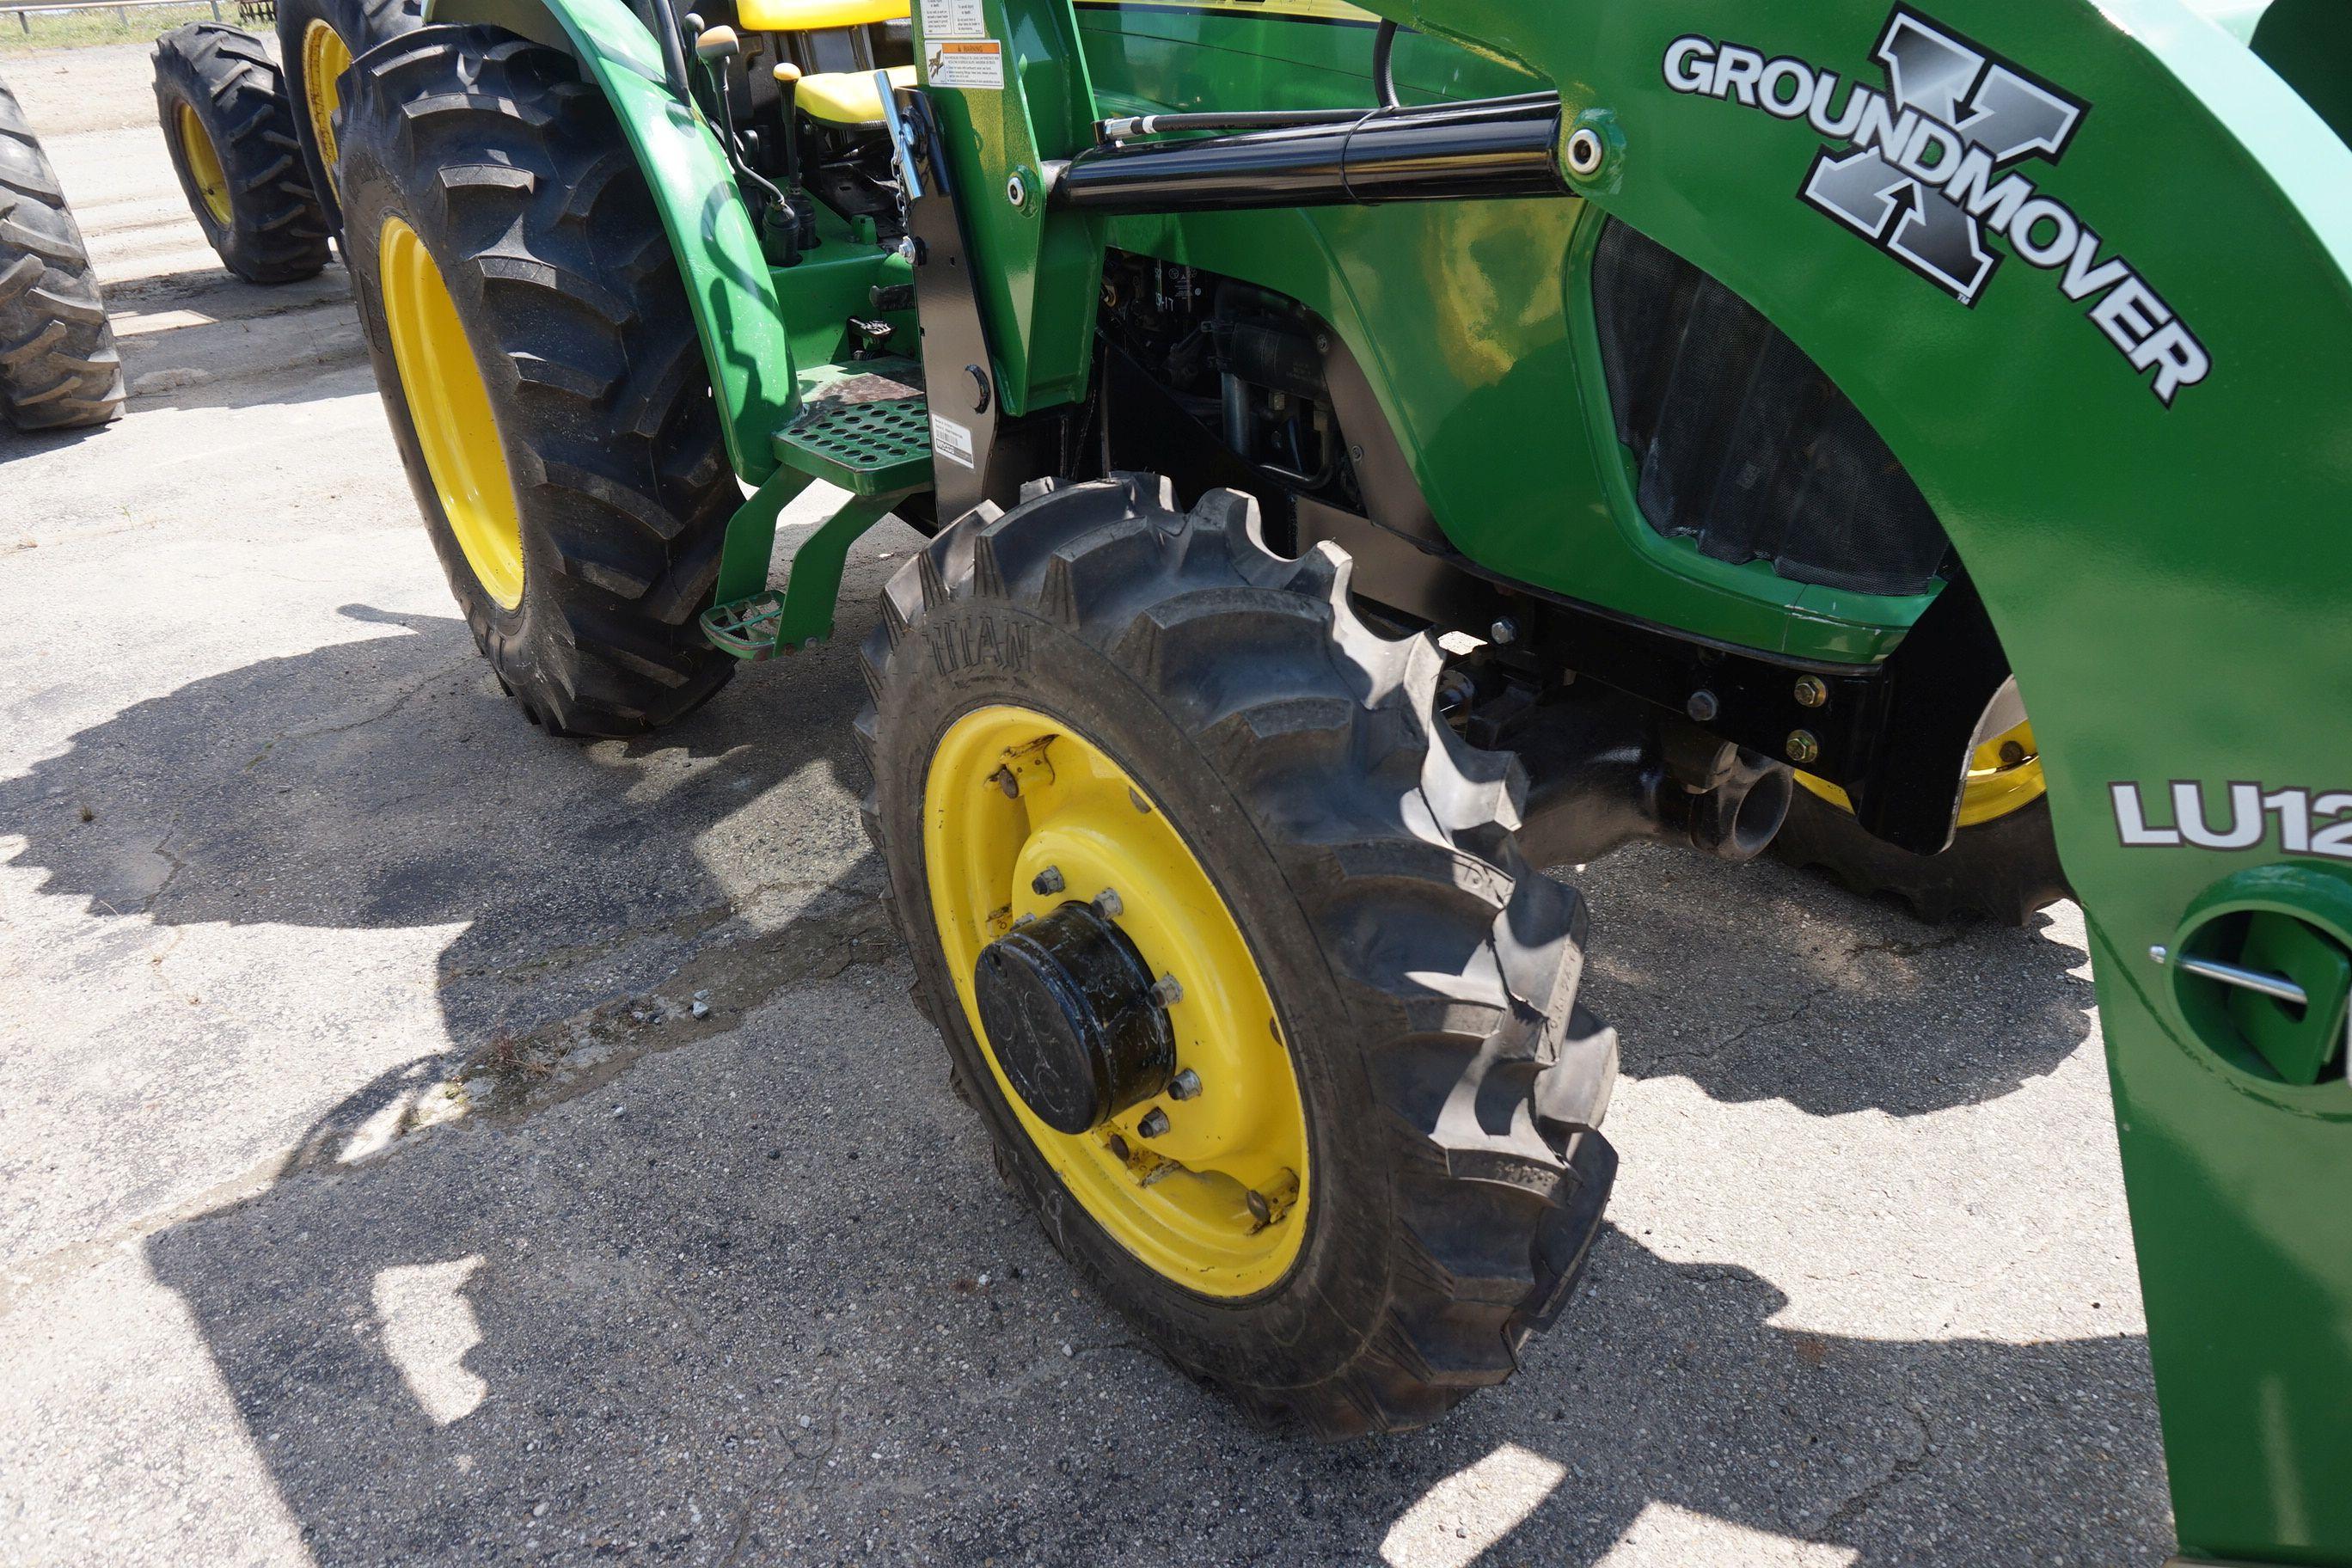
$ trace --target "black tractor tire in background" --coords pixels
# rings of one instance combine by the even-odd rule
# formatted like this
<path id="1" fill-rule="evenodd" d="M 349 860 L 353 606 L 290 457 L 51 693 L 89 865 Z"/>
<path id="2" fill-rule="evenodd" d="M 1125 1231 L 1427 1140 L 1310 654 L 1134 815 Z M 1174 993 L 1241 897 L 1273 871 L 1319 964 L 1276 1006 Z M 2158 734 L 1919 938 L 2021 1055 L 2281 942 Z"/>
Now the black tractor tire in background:
<path id="1" fill-rule="evenodd" d="M 1793 866 L 1822 868 L 1854 893 L 1898 898 L 1919 920 L 1934 925 L 1981 921 L 2024 928 L 2038 910 L 2074 895 L 2059 860 L 2046 794 L 2012 812 L 1957 830 L 1952 843 L 1942 854 L 1928 856 L 1906 851 L 1869 835 L 1849 813 L 1801 788 L 1795 791 L 1790 815 L 1773 843 L 1773 854 Z"/>
<path id="2" fill-rule="evenodd" d="M 341 40 L 344 53 L 353 58 L 383 41 L 422 26 L 420 0 L 278 0 L 276 26 L 287 96 L 293 112 L 305 171 L 331 232 L 341 236 L 342 220 L 337 183 L 334 133 L 331 122 L 322 140 L 310 112 L 314 85 L 331 101 L 340 95 L 334 82 L 311 83 L 310 72 L 316 52 L 310 47 L 313 26 L 322 26 Z"/>
<path id="3" fill-rule="evenodd" d="M 60 184 L 15 96 L 0 82 L 0 416 L 22 430 L 58 429 L 101 425 L 120 416 L 126 394 L 119 354 L 81 233 L 68 209 Z"/>
<path id="4" fill-rule="evenodd" d="M 1003 1169 L 1070 1262 L 1178 1363 L 1265 1421 L 1301 1424 L 1328 1440 L 1418 1426 L 1514 1372 L 1523 1342 L 1553 1321 L 1583 1269 L 1614 1174 L 1615 1156 L 1597 1130 L 1617 1074 L 1615 1037 L 1577 1005 L 1585 915 L 1579 894 L 1525 862 L 1512 837 L 1525 781 L 1514 759 L 1460 742 L 1434 709 L 1443 657 L 1430 639 L 1384 640 L 1349 608 L 1347 559 L 1329 546 L 1286 562 L 1262 543 L 1255 500 L 1220 490 L 1182 512 L 1165 481 L 1127 474 L 1083 486 L 1036 485 L 1011 513 L 985 506 L 940 533 L 894 578 L 863 658 L 873 697 L 857 725 L 875 778 L 866 821 L 889 870 L 893 911 L 962 1090 L 988 1123 Z M 1071 1196 L 1013 1113 L 961 1004 L 931 909 L 923 838 L 926 779 L 938 742 L 962 715 L 1002 702 L 1044 712 L 1118 757 L 1189 846 L 1225 900 L 1274 999 L 1305 1109 L 1310 1171 L 1299 1256 L 1279 1281 L 1245 1298 L 1206 1297 L 1140 1261 Z"/>
<path id="5" fill-rule="evenodd" d="M 226 268 L 247 281 L 265 286 L 315 277 L 331 259 L 326 223 L 302 163 L 293 114 L 278 71 L 258 37 L 224 23 L 196 22 L 173 29 L 160 37 L 152 55 L 159 121 L 173 166 L 194 216 Z M 224 186 L 209 196 L 199 166 L 204 150 L 192 146 L 181 115 L 191 112 L 219 166 Z"/>
<path id="6" fill-rule="evenodd" d="M 403 34 L 362 56 L 345 76 L 339 162 L 353 284 L 380 390 L 426 526 L 478 644 L 531 720 L 556 733 L 599 738 L 639 734 L 690 712 L 728 679 L 734 663 L 700 637 L 698 613 L 709 605 L 728 521 L 740 502 L 684 286 L 644 175 L 604 99 L 565 54 L 489 27 L 437 26 Z M 520 512 L 525 576 L 520 604 L 505 609 L 482 587 L 442 510 L 388 338 L 377 237 L 395 216 L 416 233 L 445 279 L 486 384 Z"/>

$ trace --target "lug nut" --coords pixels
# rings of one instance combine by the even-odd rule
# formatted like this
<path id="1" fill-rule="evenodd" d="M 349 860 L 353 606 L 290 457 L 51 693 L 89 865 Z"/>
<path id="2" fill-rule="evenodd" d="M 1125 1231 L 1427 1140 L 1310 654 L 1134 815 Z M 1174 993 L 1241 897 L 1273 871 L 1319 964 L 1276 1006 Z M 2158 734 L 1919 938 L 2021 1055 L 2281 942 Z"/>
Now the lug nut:
<path id="1" fill-rule="evenodd" d="M 1124 912 L 1123 901 L 1115 889 L 1105 888 L 1093 900 L 1094 906 L 1105 918 L 1116 919 Z"/>
<path id="2" fill-rule="evenodd" d="M 1202 1092 L 1202 1083 L 1195 1070 L 1187 1068 L 1178 1074 L 1171 1083 L 1167 1091 L 1171 1098 L 1180 1101 L 1187 1101 L 1195 1098 Z"/>
<path id="3" fill-rule="evenodd" d="M 1150 994 L 1154 1002 L 1163 1008 L 1171 1006 L 1183 999 L 1184 992 L 1181 984 L 1171 973 L 1164 973 L 1151 988 Z"/>
<path id="4" fill-rule="evenodd" d="M 1801 765 L 1810 764 L 1819 759 L 1821 749 L 1817 738 L 1808 731 L 1800 730 L 1790 732 L 1786 743 L 1786 754 L 1792 763 Z"/>
<path id="5" fill-rule="evenodd" d="M 1794 685 L 1793 695 L 1799 705 L 1810 709 L 1818 709 L 1825 706 L 1829 700 L 1829 691 L 1824 682 L 1817 676 L 1806 675 L 1799 679 Z"/>
<path id="6" fill-rule="evenodd" d="M 1262 1226 L 1271 1223 L 1271 1207 L 1265 1197 L 1255 1189 L 1245 1190 L 1245 1203 L 1255 1220 Z"/>
<path id="7" fill-rule="evenodd" d="M 1058 868 L 1050 866 L 1044 869 L 1034 878 L 1031 885 L 1034 893 L 1041 896 L 1048 896 L 1062 893 L 1066 888 L 1065 879 Z"/>
<path id="8" fill-rule="evenodd" d="M 1139 1135 L 1147 1139 L 1155 1139 L 1165 1136 L 1170 1131 L 1171 1122 L 1164 1110 L 1155 1108 L 1144 1116 L 1139 1123 L 1137 1130 Z"/>
<path id="9" fill-rule="evenodd" d="M 1717 697 L 1711 690 L 1702 689 L 1692 693 L 1685 703 L 1685 711 L 1694 721 L 1701 723 L 1710 722 L 1717 718 L 1721 709 Z"/>

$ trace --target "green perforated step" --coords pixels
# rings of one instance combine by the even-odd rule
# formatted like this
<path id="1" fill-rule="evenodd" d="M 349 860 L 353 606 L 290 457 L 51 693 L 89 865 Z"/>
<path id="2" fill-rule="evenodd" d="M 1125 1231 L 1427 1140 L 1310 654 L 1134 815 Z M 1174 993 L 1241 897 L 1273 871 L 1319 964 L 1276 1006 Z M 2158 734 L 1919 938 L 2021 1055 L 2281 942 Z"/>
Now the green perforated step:
<path id="1" fill-rule="evenodd" d="M 803 414 L 775 437 L 775 455 L 786 466 L 863 497 L 905 492 L 930 486 L 932 453 L 927 400 L 919 395 L 870 399 L 828 398 L 805 405 Z"/>

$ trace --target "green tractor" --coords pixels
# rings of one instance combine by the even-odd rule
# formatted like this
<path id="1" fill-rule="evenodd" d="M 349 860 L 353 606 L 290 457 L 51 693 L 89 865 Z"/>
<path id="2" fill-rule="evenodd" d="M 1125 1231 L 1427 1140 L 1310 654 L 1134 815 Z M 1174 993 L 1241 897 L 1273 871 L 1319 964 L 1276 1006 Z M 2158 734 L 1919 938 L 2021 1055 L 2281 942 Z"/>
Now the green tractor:
<path id="1" fill-rule="evenodd" d="M 1334 1437 L 1413 1427 L 1507 1376 L 1576 1287 L 1611 1188 L 1615 1035 L 1578 1003 L 1586 910 L 1555 868 L 1641 841 L 1741 860 L 1810 821 L 1796 855 L 1930 907 L 2020 916 L 2072 882 L 2087 911 L 2183 1542 L 2213 1560 L 2352 1563 L 2352 1277 L 2346 1023 L 2352 982 L 2352 642 L 2340 631 L 2352 280 L 2346 13 L 2327 0 L 2193 6 L 2179 0 L 1832 0 L 1765 16 L 1728 0 L 436 0 L 425 26 L 362 52 L 337 83 L 335 194 L 381 389 L 431 538 L 498 679 L 551 733 L 632 736 L 689 713 L 736 670 L 827 639 L 848 545 L 892 513 L 930 537 L 889 586 L 864 649 L 869 828 L 953 1072 L 1056 1246 L 1176 1362 L 1255 1414 Z M 843 499 L 780 574 L 772 556 L 781 508 L 820 481 Z"/>

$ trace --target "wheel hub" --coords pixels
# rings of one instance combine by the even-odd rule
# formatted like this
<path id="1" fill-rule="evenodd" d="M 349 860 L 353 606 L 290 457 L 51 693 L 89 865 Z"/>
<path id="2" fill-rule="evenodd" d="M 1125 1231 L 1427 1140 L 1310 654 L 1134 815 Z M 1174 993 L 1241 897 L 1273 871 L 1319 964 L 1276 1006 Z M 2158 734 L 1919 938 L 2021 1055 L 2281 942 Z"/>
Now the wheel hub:
<path id="1" fill-rule="evenodd" d="M 1047 1125 L 1068 1135 L 1085 1132 L 1162 1092 L 1175 1069 L 1175 1039 L 1166 1014 L 1157 1001 L 1150 971 L 1132 942 L 1093 905 L 1070 901 L 983 947 L 974 967 L 974 988 L 983 1026 L 1007 1079 L 1026 1106 Z"/>

